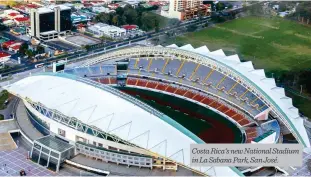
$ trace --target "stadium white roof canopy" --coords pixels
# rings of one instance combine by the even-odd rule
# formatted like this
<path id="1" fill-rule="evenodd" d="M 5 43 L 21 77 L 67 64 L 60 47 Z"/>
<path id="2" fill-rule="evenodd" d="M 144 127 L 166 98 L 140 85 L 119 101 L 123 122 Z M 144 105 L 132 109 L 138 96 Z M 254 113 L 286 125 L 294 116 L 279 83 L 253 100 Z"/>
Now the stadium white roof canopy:
<path id="1" fill-rule="evenodd" d="M 71 117 L 75 117 L 84 123 L 95 126 L 106 132 L 116 135 L 125 140 L 156 153 L 174 160 L 185 165 L 189 166 L 190 162 L 190 144 L 197 143 L 199 138 L 184 128 L 172 119 L 168 120 L 153 115 L 129 101 L 123 99 L 117 94 L 113 94 L 97 87 L 79 81 L 71 75 L 58 73 L 60 74 L 50 75 L 46 74 L 42 75 L 30 76 L 6 87 L 8 91 L 22 98 L 28 98 L 35 102 L 39 102 L 49 108 L 58 110 L 65 115 Z M 216 176 L 238 176 L 240 175 L 235 168 L 225 167 L 203 167 L 196 169 L 209 175 Z"/>

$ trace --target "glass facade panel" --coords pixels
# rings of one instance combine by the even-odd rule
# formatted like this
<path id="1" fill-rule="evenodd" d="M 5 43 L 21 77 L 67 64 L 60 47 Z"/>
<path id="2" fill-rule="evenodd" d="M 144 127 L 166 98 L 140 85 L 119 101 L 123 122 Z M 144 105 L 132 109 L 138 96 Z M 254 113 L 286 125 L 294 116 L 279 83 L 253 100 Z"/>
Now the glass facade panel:
<path id="1" fill-rule="evenodd" d="M 54 12 L 50 12 L 52 13 L 46 13 L 38 15 L 40 16 L 40 24 L 39 22 L 40 28 L 40 33 L 44 32 L 51 31 L 55 30 L 55 16 Z"/>
<path id="2" fill-rule="evenodd" d="M 72 26 L 71 15 L 71 11 L 70 9 L 68 10 L 64 10 L 60 11 L 60 31 L 66 31 L 71 30 Z"/>

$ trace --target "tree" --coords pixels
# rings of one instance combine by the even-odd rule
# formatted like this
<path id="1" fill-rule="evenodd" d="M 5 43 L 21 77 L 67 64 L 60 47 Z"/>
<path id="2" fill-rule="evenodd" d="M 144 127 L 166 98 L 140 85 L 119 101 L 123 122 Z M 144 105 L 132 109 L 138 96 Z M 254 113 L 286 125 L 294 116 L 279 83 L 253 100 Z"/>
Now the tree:
<path id="1" fill-rule="evenodd" d="M 119 8 L 115 8 L 117 9 L 115 10 L 117 15 L 123 16 L 125 10 L 121 7 L 117 7 Z"/>
<path id="2" fill-rule="evenodd" d="M 297 13 L 300 17 L 304 17 L 311 18 L 311 2 L 300 2 L 296 9 L 296 15 Z"/>
<path id="3" fill-rule="evenodd" d="M 143 13 L 142 17 L 141 18 L 141 25 L 142 23 L 141 27 L 143 30 L 148 31 L 154 28 L 156 23 L 155 20 L 156 17 L 152 14 L 148 13 Z"/>
<path id="4" fill-rule="evenodd" d="M 20 46 L 19 51 L 19 52 L 21 55 L 25 55 L 25 52 L 28 50 L 29 46 L 27 43 L 24 43 Z"/>
<path id="5" fill-rule="evenodd" d="M 159 20 L 160 19 L 156 18 L 154 20 L 154 27 L 156 32 L 159 32 L 160 28 Z"/>
<path id="6" fill-rule="evenodd" d="M 173 19 L 168 19 L 168 21 L 167 25 L 170 26 L 176 26 L 180 24 L 181 23 L 179 19 L 175 18 L 171 18 Z"/>
<path id="7" fill-rule="evenodd" d="M 7 26 L 6 26 L 1 23 L 0 24 L 0 31 L 5 31 L 7 28 Z"/>
<path id="8" fill-rule="evenodd" d="M 135 9 L 129 8 L 125 10 L 124 15 L 126 18 L 126 23 L 129 24 L 136 24 L 136 22 L 138 15 Z"/>
<path id="9" fill-rule="evenodd" d="M 219 1 L 216 5 L 216 11 L 220 11 L 225 9 L 225 7 L 224 3 L 220 2 Z"/>
<path id="10" fill-rule="evenodd" d="M 113 16 L 112 20 L 112 24 L 116 26 L 118 26 L 119 20 L 119 15 L 114 15 L 116 16 Z"/>
<path id="11" fill-rule="evenodd" d="M 43 46 L 39 45 L 37 47 L 37 54 L 41 54 L 45 52 L 45 48 Z"/>
<path id="12" fill-rule="evenodd" d="M 89 45 L 85 45 L 84 48 L 85 50 L 89 51 L 91 48 L 91 46 Z"/>
<path id="13" fill-rule="evenodd" d="M 99 13 L 101 14 L 98 14 L 95 18 L 97 22 L 102 22 L 103 23 L 110 24 L 111 18 L 111 14 L 103 13 Z"/>
<path id="14" fill-rule="evenodd" d="M 187 26 L 187 31 L 190 32 L 194 32 L 197 28 L 197 26 L 193 24 L 194 25 L 191 25 Z"/>
<path id="15" fill-rule="evenodd" d="M 27 50 L 26 50 L 25 54 L 29 57 L 27 58 L 32 58 L 34 55 L 33 51 L 29 49 Z"/>

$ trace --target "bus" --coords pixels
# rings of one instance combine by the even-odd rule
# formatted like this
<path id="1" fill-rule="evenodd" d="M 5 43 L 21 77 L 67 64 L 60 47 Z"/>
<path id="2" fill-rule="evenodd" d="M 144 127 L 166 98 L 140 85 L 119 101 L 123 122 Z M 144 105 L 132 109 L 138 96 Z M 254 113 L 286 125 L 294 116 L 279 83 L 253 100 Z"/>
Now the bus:
<path id="1" fill-rule="evenodd" d="M 44 63 L 38 63 L 40 64 L 36 64 L 35 67 L 36 68 L 40 68 L 44 66 Z"/>

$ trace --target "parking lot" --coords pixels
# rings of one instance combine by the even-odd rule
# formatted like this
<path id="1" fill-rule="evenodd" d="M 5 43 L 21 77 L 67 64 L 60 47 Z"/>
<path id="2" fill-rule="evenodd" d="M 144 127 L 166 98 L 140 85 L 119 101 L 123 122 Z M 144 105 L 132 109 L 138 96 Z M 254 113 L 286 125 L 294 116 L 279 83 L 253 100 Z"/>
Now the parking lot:
<path id="1" fill-rule="evenodd" d="M 48 44 L 47 45 L 51 47 L 55 50 L 61 50 L 70 51 L 78 49 L 78 47 L 64 42 L 57 39 L 53 40 L 52 40 L 44 43 Z"/>
<path id="2" fill-rule="evenodd" d="M 94 39 L 89 37 L 77 35 L 73 36 L 70 36 L 66 37 L 66 40 L 70 42 L 74 43 L 80 46 L 87 45 L 94 45 L 100 43 L 100 40 L 99 39 L 97 40 Z"/>

